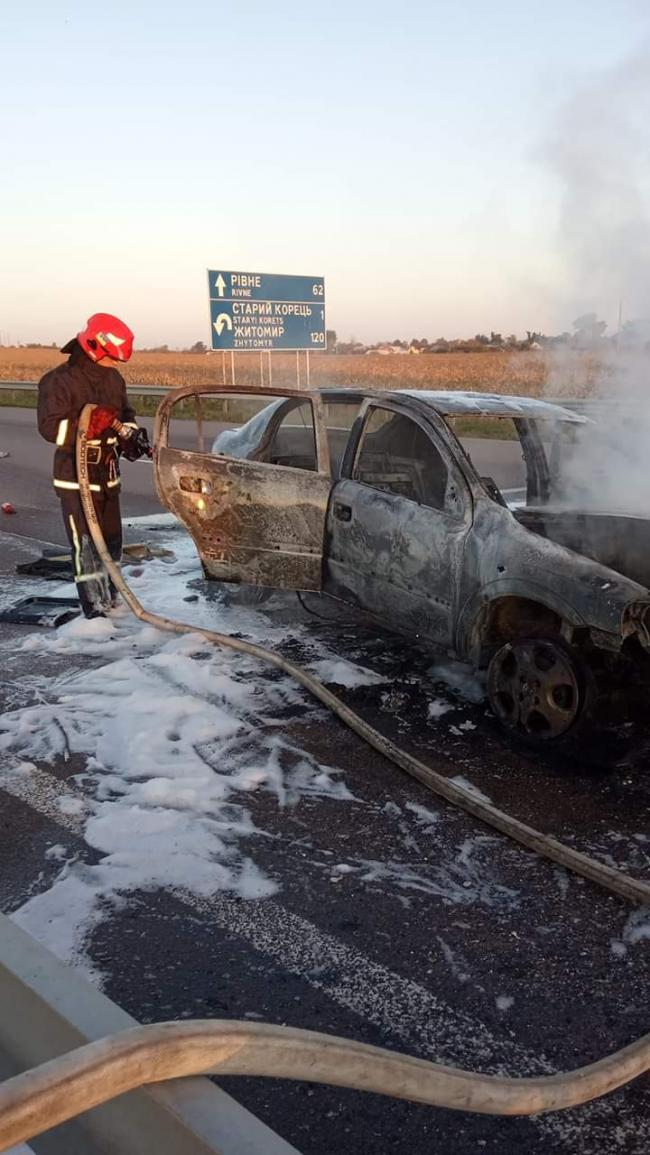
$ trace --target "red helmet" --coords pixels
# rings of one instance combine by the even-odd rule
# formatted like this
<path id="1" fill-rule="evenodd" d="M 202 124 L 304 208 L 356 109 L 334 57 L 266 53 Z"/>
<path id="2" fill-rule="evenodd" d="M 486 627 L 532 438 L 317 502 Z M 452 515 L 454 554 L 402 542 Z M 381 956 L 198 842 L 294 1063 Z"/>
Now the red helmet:
<path id="1" fill-rule="evenodd" d="M 126 362 L 132 356 L 134 335 L 125 323 L 113 315 L 106 313 L 95 313 L 88 319 L 85 329 L 78 333 L 77 339 L 86 354 L 95 362 L 107 357 L 117 361 Z"/>

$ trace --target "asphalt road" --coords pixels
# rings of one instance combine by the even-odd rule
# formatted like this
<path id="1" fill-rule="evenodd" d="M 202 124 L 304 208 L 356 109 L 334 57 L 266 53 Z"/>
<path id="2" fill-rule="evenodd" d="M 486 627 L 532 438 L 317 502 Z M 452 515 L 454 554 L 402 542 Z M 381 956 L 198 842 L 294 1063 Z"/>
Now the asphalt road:
<path id="1" fill-rule="evenodd" d="M 93 930 L 86 950 L 109 995 L 143 1022 L 194 1017 L 244 1018 L 308 1027 L 473 1069 L 522 1075 L 574 1068 L 635 1040 L 647 1030 L 648 942 L 625 933 L 635 916 L 630 906 L 525 853 L 446 805 L 373 753 L 338 723 L 307 707 L 286 711 L 285 737 L 294 747 L 339 770 L 355 804 L 315 796 L 281 806 L 272 790 L 247 791 L 244 802 L 254 821 L 249 853 L 279 888 L 272 898 L 246 901 L 223 892 L 200 899 L 163 889 L 129 894 Z M 339 692 L 391 737 L 448 776 L 463 775 L 502 808 L 600 858 L 647 878 L 649 785 L 645 768 L 609 775 L 521 757 L 499 737 L 483 706 L 459 701 L 441 721 L 428 720 L 428 703 L 449 691 L 431 672 L 431 657 L 346 616 L 339 627 L 315 620 L 307 632 L 341 656 L 382 673 L 384 684 Z M 485 1151 L 501 1155 L 602 1155 L 617 1151 L 646 1155 L 650 1141 L 650 1088 L 646 1077 L 594 1107 L 533 1119 L 500 1119 L 435 1110 L 340 1090 L 265 1080 L 225 1080 L 225 1088 L 308 1155 L 431 1155 L 472 1155 Z M 9 914 L 54 883 L 65 861 L 92 870 L 101 860 L 83 828 L 84 759 L 68 751 L 52 763 L 37 760 L 28 776 L 0 781 L 0 907 Z M 102 656 L 38 655 L 17 648 L 27 630 L 2 628 L 1 711 L 47 703 L 47 677 L 92 671 Z M 37 551 L 38 543 L 1 535 L 2 566 Z M 300 620 L 301 610 L 289 595 L 268 612 L 276 620 Z"/>
<path id="2" fill-rule="evenodd" d="M 372 752 L 342 725 L 306 704 L 287 707 L 282 717 L 285 738 L 322 764 L 339 767 L 353 804 L 314 794 L 282 805 L 271 789 L 247 791 L 244 803 L 252 815 L 251 854 L 279 888 L 271 898 L 245 901 L 223 892 L 200 899 L 162 889 L 130 894 L 95 926 L 87 949 L 109 995 L 142 1021 L 194 1017 L 250 1018 L 308 1027 L 469 1068 L 523 1075 L 572 1068 L 603 1056 L 646 1033 L 650 912 L 634 912 L 628 905 L 524 852 L 444 803 Z M 456 698 L 432 667 L 432 656 L 345 613 L 332 621 L 331 605 L 311 601 L 311 608 L 331 620 L 312 617 L 289 595 L 279 595 L 265 611 L 271 623 L 303 622 L 305 637 L 285 650 L 296 661 L 307 660 L 311 641 L 324 640 L 331 651 L 381 674 L 381 684 L 336 690 L 393 739 L 448 776 L 463 775 L 501 807 L 530 824 L 641 877 L 648 877 L 650 783 L 643 758 L 614 773 L 520 754 L 501 737 L 483 705 Z M 307 1155 L 549 1155 L 646 1155 L 650 1145 L 650 1088 L 647 1076 L 592 1107 L 530 1119 L 502 1119 L 436 1110 L 341 1090 L 267 1080 L 224 1080 L 225 1087 Z M 0 781 L 0 907 L 10 913 L 53 884 L 64 860 L 92 870 L 99 856 L 83 832 L 84 759 L 67 749 L 54 763 L 36 760 L 29 777 Z M 25 533 L 21 516 L 50 528 L 44 539 L 57 540 L 57 504 L 48 487 L 50 449 L 35 438 L 30 411 L 2 424 L 1 446 L 13 454 L 0 462 L 0 476 L 31 502 L 11 523 L 11 530 Z M 42 703 L 48 675 L 84 672 L 102 664 L 101 648 L 95 656 L 41 653 L 19 647 L 27 630 L 2 626 L 1 712 Z M 0 533 L 0 582 L 10 587 L 16 561 L 37 554 L 40 542 Z M 135 514 L 157 509 L 147 466 L 131 467 L 124 487 Z M 452 706 L 441 718 L 429 709 L 439 699 Z M 186 596 L 210 599 L 210 590 L 191 588 Z M 260 684 L 275 675 L 259 671 Z"/>

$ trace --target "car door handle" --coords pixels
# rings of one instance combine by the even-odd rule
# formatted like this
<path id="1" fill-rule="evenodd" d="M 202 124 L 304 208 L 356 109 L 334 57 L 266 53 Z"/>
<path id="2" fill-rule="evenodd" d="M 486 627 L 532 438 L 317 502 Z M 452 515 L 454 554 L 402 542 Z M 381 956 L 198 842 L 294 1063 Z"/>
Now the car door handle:
<path id="1" fill-rule="evenodd" d="M 340 502 L 334 502 L 334 516 L 339 520 L 345 522 L 350 522 L 352 518 L 352 511 L 351 507 Z"/>

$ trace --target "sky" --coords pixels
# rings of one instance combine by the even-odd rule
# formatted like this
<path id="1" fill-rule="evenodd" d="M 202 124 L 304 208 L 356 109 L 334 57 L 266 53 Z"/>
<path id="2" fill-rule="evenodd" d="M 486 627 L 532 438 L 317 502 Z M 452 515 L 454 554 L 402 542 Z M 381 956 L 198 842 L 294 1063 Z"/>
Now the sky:
<path id="1" fill-rule="evenodd" d="M 645 0 L 466 0 L 460 3 L 371 0 L 199 2 L 165 5 L 147 0 L 89 5 L 70 0 L 6 0 L 0 12 L 0 342 L 66 341 L 93 311 L 112 311 L 131 324 L 140 346 L 210 341 L 206 268 L 325 276 L 328 325 L 344 340 L 452 336 L 568 329 L 574 316 L 592 307 L 614 327 L 621 298 L 632 313 L 644 304 L 628 296 L 628 269 L 611 269 L 610 250 L 594 252 L 586 218 L 602 237 L 613 215 L 635 210 L 637 227 L 645 228 L 645 141 L 629 129 L 629 118 L 647 109 L 650 11 Z M 620 186 L 613 190 L 607 159 L 612 139 L 628 150 L 616 159 Z M 636 234 L 619 221 L 613 252 L 625 231 L 627 257 L 637 251 Z M 583 219 L 594 181 L 609 185 Z M 633 296 L 645 277 L 635 270 Z"/>

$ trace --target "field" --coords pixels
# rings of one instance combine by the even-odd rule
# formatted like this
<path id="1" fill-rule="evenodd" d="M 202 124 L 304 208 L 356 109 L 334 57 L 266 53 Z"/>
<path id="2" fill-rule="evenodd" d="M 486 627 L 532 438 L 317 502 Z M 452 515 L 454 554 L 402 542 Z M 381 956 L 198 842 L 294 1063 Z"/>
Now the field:
<path id="1" fill-rule="evenodd" d="M 597 359 L 586 354 L 564 353 L 561 362 L 541 350 L 521 352 L 452 353 L 413 355 L 344 355 L 317 353 L 311 355 L 311 384 L 316 387 L 330 385 L 369 388 L 460 389 L 554 397 L 588 395 L 603 370 Z M 231 382 L 231 355 L 139 352 L 135 354 L 123 371 L 128 383 L 164 387 L 192 384 L 199 386 Z M 0 352 L 0 381 L 34 381 L 65 359 L 56 349 L 1 347 Z M 237 354 L 235 361 L 236 384 L 259 385 L 261 369 L 268 385 L 268 356 L 256 354 Z M 296 385 L 296 355 L 272 354 L 272 385 L 290 387 Z M 300 385 L 306 387 L 305 356 L 300 355 Z"/>

